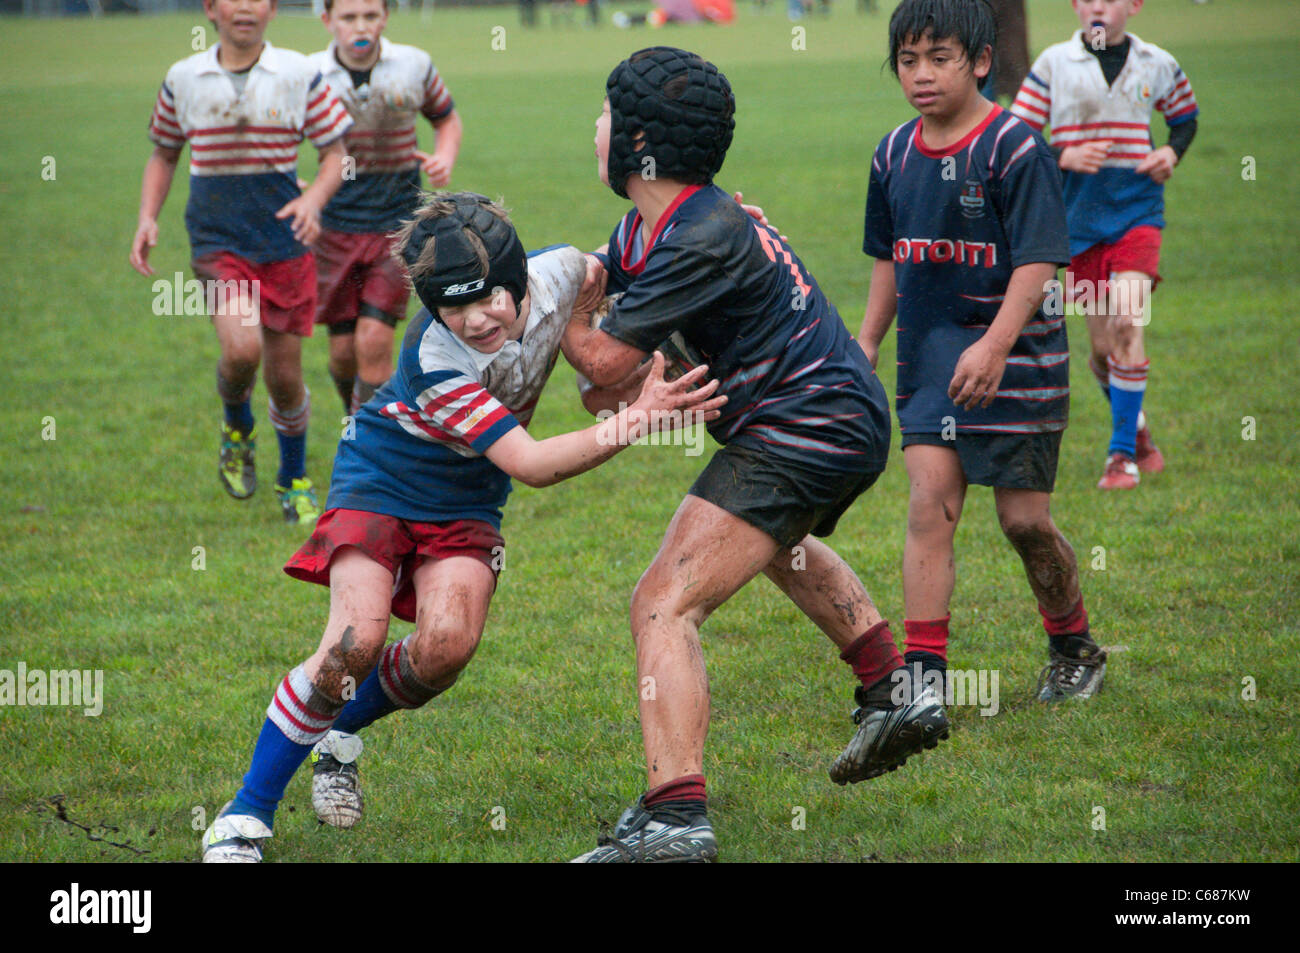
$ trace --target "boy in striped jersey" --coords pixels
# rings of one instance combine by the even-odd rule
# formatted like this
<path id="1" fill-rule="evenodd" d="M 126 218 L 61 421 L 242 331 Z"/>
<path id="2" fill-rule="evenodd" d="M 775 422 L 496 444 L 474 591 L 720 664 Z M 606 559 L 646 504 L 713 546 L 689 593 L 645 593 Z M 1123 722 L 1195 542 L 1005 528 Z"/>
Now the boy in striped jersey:
<path id="1" fill-rule="evenodd" d="M 646 433 L 654 415 L 688 412 L 705 421 L 715 419 L 726 398 L 714 397 L 717 381 L 699 386 L 708 368 L 701 366 L 671 383 L 663 381 L 663 355 L 657 355 L 632 406 L 592 427 L 536 441 L 525 430 L 562 346 L 571 355 L 571 329 L 588 321 L 587 266 L 581 251 L 558 245 L 527 256 L 505 212 L 478 194 L 436 194 L 397 235 L 396 243 L 424 309 L 411 321 L 393 377 L 357 415 L 355 436 L 340 441 L 327 510 L 309 539 L 284 568 L 295 578 L 330 586 L 330 613 L 318 650 L 283 679 L 271 702 L 242 787 L 203 836 L 204 862 L 258 862 L 286 784 L 316 744 L 321 749 L 314 765 L 313 804 L 321 821 L 340 827 L 352 827 L 363 809 L 355 764 L 361 743 L 355 733 L 394 710 L 419 708 L 451 687 L 476 651 L 505 554 L 499 523 L 514 477 L 536 487 L 552 485 L 601 464 Z M 385 647 L 390 613 L 415 624 L 414 634 Z"/>
<path id="2" fill-rule="evenodd" d="M 157 217 L 169 190 L 183 145 L 190 143 L 190 193 L 185 218 L 191 244 L 194 274 L 207 284 L 210 315 L 221 347 L 216 384 L 225 409 L 219 472 L 225 490 L 239 500 L 252 496 L 256 487 L 254 421 L 249 402 L 258 366 L 265 354 L 264 376 L 269 396 L 269 415 L 278 438 L 281 464 L 275 488 L 288 523 L 313 523 L 320 513 L 314 490 L 305 472 L 305 444 L 311 400 L 302 376 L 301 338 L 311 334 L 315 303 L 315 267 L 308 247 L 319 235 L 321 210 L 342 181 L 343 135 L 351 124 L 345 108 L 304 55 L 274 48 L 262 38 L 276 7 L 276 0 L 204 0 L 204 11 L 218 31 L 219 45 L 172 65 L 159 92 L 148 133 L 156 146 L 144 169 L 138 229 L 132 243 L 130 262 L 143 275 L 153 274 L 147 258 L 158 237 Z M 297 146 L 306 136 L 320 151 L 320 170 L 313 184 L 301 192 L 296 179 Z"/>
<path id="3" fill-rule="evenodd" d="M 1068 348 L 1064 320 L 1043 313 L 1044 292 L 1069 255 L 1059 175 L 1049 148 L 1027 124 L 979 95 L 978 86 L 990 69 L 995 33 L 992 11 L 983 0 L 904 0 L 890 19 L 890 64 L 919 115 L 884 138 L 872 156 L 863 250 L 875 260 L 860 342 L 875 365 L 879 343 L 898 314 L 897 410 L 911 489 L 903 563 L 905 662 L 926 681 L 942 681 L 946 669 L 950 600 L 955 586 L 954 537 L 969 484 L 992 486 L 1000 527 L 1021 558 L 1048 634 L 1050 663 L 1040 680 L 1039 699 L 1087 698 L 1100 689 L 1106 656 L 1089 635 L 1074 552 L 1051 518 L 1050 507 L 1060 443 L 1068 419 Z"/>
<path id="4" fill-rule="evenodd" d="M 327 326 L 330 343 L 329 367 L 347 414 L 354 414 L 392 374 L 394 328 L 406 315 L 408 292 L 404 274 L 390 252 L 389 234 L 418 207 L 421 169 L 435 188 L 448 184 L 460 147 L 462 124 L 451 97 L 429 55 L 413 46 L 391 43 L 381 35 L 387 23 L 387 0 L 326 0 L 321 20 L 334 37 L 328 48 L 309 57 L 333 90 L 337 92 L 355 123 L 345 136 L 346 152 L 351 161 L 342 187 L 322 212 L 322 235 L 314 248 L 318 279 L 317 323 Z M 430 156 L 417 150 L 416 121 L 422 114 L 436 131 L 436 148 Z"/>
<path id="5" fill-rule="evenodd" d="M 1148 299 L 1157 282 L 1163 211 L 1163 187 L 1196 135 L 1198 107 L 1191 85 L 1171 54 L 1126 32 L 1127 20 L 1141 10 L 1144 0 L 1071 0 L 1082 27 L 1070 40 L 1050 47 L 1036 60 L 1011 109 L 1037 130 L 1051 126 L 1052 146 L 1062 170 L 1070 236 L 1071 282 L 1077 306 L 1086 311 L 1091 343 L 1090 366 L 1111 406 L 1112 434 L 1100 489 L 1131 489 L 1138 485 L 1140 472 L 1161 472 L 1164 458 L 1152 441 L 1142 409 L 1149 368 L 1142 328 L 1149 322 Z M 1160 110 L 1169 128 L 1169 143 L 1155 149 L 1150 126 L 1152 108 Z"/>

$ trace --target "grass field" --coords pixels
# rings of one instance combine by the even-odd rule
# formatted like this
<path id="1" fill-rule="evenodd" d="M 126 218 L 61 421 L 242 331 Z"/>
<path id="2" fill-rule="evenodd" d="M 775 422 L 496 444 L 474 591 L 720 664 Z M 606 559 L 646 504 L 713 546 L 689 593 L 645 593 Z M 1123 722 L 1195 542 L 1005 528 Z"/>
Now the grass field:
<path id="1" fill-rule="evenodd" d="M 1002 707 L 994 718 L 956 707 L 952 741 L 890 776 L 845 790 L 829 783 L 825 768 L 850 735 L 851 679 L 825 639 L 766 581 L 754 582 L 703 628 L 715 709 L 705 768 L 724 861 L 1300 860 L 1299 690 L 1296 685 L 1298 561 L 1295 281 L 1300 184 L 1295 159 L 1299 23 L 1291 0 L 1149 0 L 1132 29 L 1176 52 L 1202 103 L 1200 136 L 1170 185 L 1162 287 L 1152 309 L 1150 419 L 1170 467 L 1127 495 L 1096 492 L 1110 418 L 1086 368 L 1086 333 L 1072 322 L 1075 396 L 1055 497 L 1055 517 L 1078 551 L 1095 634 L 1114 649 L 1106 693 L 1089 705 L 1046 710 L 1029 701 L 1045 642 L 1018 560 L 999 534 L 989 491 L 972 489 L 960 532 L 951 665 L 999 671 Z M 152 98 L 169 64 L 190 54 L 195 18 L 5 21 L 0 47 L 0 202 L 3 395 L 0 430 L 0 668 L 103 670 L 103 714 L 62 707 L 0 707 L 0 860 L 197 860 L 197 815 L 210 816 L 236 789 L 274 684 L 317 645 L 328 593 L 292 581 L 279 570 L 305 534 L 281 523 L 268 485 L 245 505 L 226 498 L 213 475 L 220 409 L 212 389 L 216 341 L 203 317 L 155 317 L 150 284 L 127 267 Z M 592 846 L 598 818 L 612 821 L 643 784 L 627 597 L 701 461 L 672 448 L 632 448 L 607 467 L 549 490 L 516 489 L 504 524 L 509 559 L 478 656 L 456 688 L 416 715 L 387 718 L 366 732 L 367 819 L 348 835 L 318 826 L 310 810 L 306 770 L 292 781 L 267 856 L 279 860 L 560 860 Z M 624 206 L 595 179 L 592 137 L 607 71 L 630 50 L 657 41 L 695 48 L 722 66 L 737 92 L 739 130 L 719 183 L 765 206 L 856 332 L 867 293 L 868 264 L 859 251 L 869 149 L 910 112 L 886 69 L 884 17 L 860 16 L 843 0 L 830 20 L 806 20 L 806 51 L 793 51 L 788 20 L 743 9 L 734 28 L 519 30 L 513 8 L 393 16 L 388 35 L 432 50 L 467 124 L 455 185 L 505 197 L 526 244 L 600 245 Z M 908 486 L 896 451 L 888 473 L 849 513 L 833 540 L 901 631 L 900 564 Z M 309 475 L 327 483 L 340 417 L 321 334 L 304 356 L 316 409 L 309 442 Z M 182 174 L 165 208 L 153 263 L 162 276 L 188 268 Z M 534 420 L 537 437 L 583 425 L 570 368 L 558 368 Z M 1074 22 L 1067 0 L 1030 0 L 1032 49 L 1066 37 Z M 328 39 L 316 21 L 286 17 L 271 23 L 274 44 L 312 51 Z M 893 337 L 881 359 L 886 387 L 893 388 Z M 264 426 L 263 477 L 276 457 Z M 492 51 L 495 25 L 506 26 L 506 50 Z M 264 389 L 253 406 L 265 426 Z"/>

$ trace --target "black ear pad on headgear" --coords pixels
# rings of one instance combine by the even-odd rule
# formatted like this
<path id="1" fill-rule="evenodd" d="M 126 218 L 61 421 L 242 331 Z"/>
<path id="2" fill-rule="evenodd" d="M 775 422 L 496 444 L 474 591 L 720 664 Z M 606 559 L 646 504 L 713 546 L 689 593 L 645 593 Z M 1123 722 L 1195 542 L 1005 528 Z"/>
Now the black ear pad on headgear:
<path id="1" fill-rule="evenodd" d="M 643 174 L 650 166 L 643 160 L 653 157 L 653 175 L 709 183 L 722 165 L 734 131 L 734 96 L 726 78 L 715 66 L 694 53 L 662 45 L 638 51 L 611 71 L 606 87 L 611 113 L 610 141 L 607 162 L 609 186 L 620 196 L 626 198 L 626 178 L 632 174 Z M 642 136 L 641 149 L 637 149 L 637 134 Z"/>
<path id="2" fill-rule="evenodd" d="M 438 306 L 452 307 L 466 304 L 492 295 L 500 287 L 513 293 L 517 317 L 527 288 L 527 262 L 526 253 L 513 227 L 500 219 L 483 205 L 491 200 L 476 193 L 463 192 L 438 197 L 454 204 L 456 210 L 450 215 L 419 220 L 402 252 L 402 257 L 409 270 L 419 259 L 428 240 L 434 239 L 435 267 L 412 282 L 420 300 L 434 317 L 438 318 Z M 477 252 L 466 236 L 466 230 L 472 230 L 481 240 L 488 254 L 489 266 L 487 274 L 483 274 Z"/>

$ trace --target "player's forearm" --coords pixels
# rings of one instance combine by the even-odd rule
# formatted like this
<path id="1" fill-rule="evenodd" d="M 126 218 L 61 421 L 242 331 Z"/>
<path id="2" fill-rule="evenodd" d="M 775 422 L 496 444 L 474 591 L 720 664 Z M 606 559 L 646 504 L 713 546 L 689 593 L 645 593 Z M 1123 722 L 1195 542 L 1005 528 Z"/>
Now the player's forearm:
<path id="1" fill-rule="evenodd" d="M 433 123 L 436 137 L 434 155 L 446 161 L 449 166 L 454 165 L 460 150 L 463 131 L 463 123 L 457 111 L 453 109 L 443 120 Z"/>
<path id="2" fill-rule="evenodd" d="M 341 186 L 344 155 L 344 144 L 341 138 L 324 148 L 319 155 L 319 167 L 316 175 L 311 184 L 303 194 L 318 208 L 324 208 Z"/>
<path id="3" fill-rule="evenodd" d="M 488 449 L 487 457 L 512 477 L 532 487 L 549 486 L 587 471 L 607 461 L 646 432 L 646 421 L 630 408 L 625 408 L 601 422 L 585 429 L 562 434 L 536 442 L 520 428 L 512 432 Z"/>
<path id="4" fill-rule="evenodd" d="M 1017 268 L 1013 271 L 1001 308 L 982 338 L 1004 355 L 1008 354 L 1032 317 L 1036 315 L 1046 296 L 1049 284 L 1056 277 L 1057 267 L 1054 263 L 1030 263 Z"/>
<path id="5" fill-rule="evenodd" d="M 139 218 L 140 222 L 151 222 L 156 221 L 171 187 L 176 169 L 179 151 L 156 148 L 147 161 L 142 178 Z"/>
<path id="6" fill-rule="evenodd" d="M 624 381 L 636 368 L 645 357 L 645 353 L 623 344 L 604 332 L 589 327 L 580 315 L 568 324 L 561 345 L 565 357 L 574 368 L 599 388 L 613 387 Z"/>
<path id="7" fill-rule="evenodd" d="M 877 259 L 873 267 L 868 301 L 858 338 L 863 347 L 870 353 L 878 348 L 892 324 L 897 312 L 897 291 L 893 264 L 891 260 Z"/>

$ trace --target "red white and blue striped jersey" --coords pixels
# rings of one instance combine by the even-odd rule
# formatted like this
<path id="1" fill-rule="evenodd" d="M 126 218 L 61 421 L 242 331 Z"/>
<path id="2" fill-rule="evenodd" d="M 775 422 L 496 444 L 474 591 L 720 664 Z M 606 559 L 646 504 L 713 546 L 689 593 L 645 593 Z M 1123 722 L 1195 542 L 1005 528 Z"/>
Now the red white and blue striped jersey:
<path id="1" fill-rule="evenodd" d="M 304 254 L 306 249 L 294 239 L 289 219 L 277 220 L 274 214 L 300 194 L 296 174 L 298 144 L 306 137 L 320 150 L 341 137 L 352 123 L 342 103 L 304 55 L 266 43 L 241 92 L 218 61 L 218 45 L 172 65 L 159 92 L 149 127 L 149 138 L 159 146 L 177 150 L 190 143 L 190 191 L 185 218 L 194 257 L 217 251 L 230 251 L 257 263 L 288 260 Z"/>
<path id="2" fill-rule="evenodd" d="M 1022 121 L 995 105 L 985 120 L 960 141 L 941 151 L 924 145 L 919 117 L 897 128 L 882 140 L 873 155 L 866 208 L 863 251 L 872 258 L 892 260 L 897 288 L 897 412 L 903 433 L 944 433 L 950 425 L 969 433 L 1038 433 L 1065 429 L 1068 417 L 1068 348 L 1064 318 L 1037 312 L 1012 347 L 995 401 L 987 409 L 958 409 L 947 393 L 959 356 L 986 333 L 1002 305 L 1014 269 L 1030 263 L 1068 263 L 1065 216 L 1056 159 L 1038 134 Z"/>
<path id="3" fill-rule="evenodd" d="M 451 114 L 455 104 L 428 54 L 417 48 L 379 38 L 380 54 L 370 73 L 369 81 L 357 89 L 349 70 L 338 61 L 334 42 L 325 50 L 312 54 L 310 60 L 341 99 L 354 122 L 345 137 L 347 155 L 352 159 L 351 172 L 324 211 L 321 219 L 326 228 L 348 232 L 385 232 L 393 230 L 418 207 L 420 180 L 416 149 L 416 120 L 421 114 L 433 123 Z"/>
<path id="4" fill-rule="evenodd" d="M 531 254 L 528 259 L 529 311 L 522 336 L 489 354 L 470 348 L 424 308 L 410 322 L 393 377 L 357 412 L 354 438 L 340 440 L 326 507 L 356 509 L 416 521 L 482 520 L 498 528 L 511 485 L 510 478 L 483 455 L 491 445 L 516 427 L 528 426 L 542 390 L 555 365 L 563 334 L 587 270 L 584 255 L 572 246 L 559 246 Z"/>
<path id="5" fill-rule="evenodd" d="M 1170 128 L 1198 117 L 1198 106 L 1191 84 L 1171 54 L 1128 33 L 1130 49 L 1123 68 L 1111 86 L 1107 84 L 1097 57 L 1086 47 L 1081 29 L 1068 41 L 1051 46 L 1038 57 L 1010 109 L 1039 132 L 1050 125 L 1053 146 L 1064 147 L 1104 139 L 1114 143 L 1098 174 L 1063 172 L 1072 256 L 1100 243 L 1115 243 L 1135 226 L 1164 226 L 1163 186 L 1133 170 L 1154 148 L 1151 131 L 1151 111 L 1159 110 Z"/>
<path id="6" fill-rule="evenodd" d="M 610 238 L 608 292 L 623 292 L 600 329 L 641 350 L 651 352 L 676 331 L 706 360 L 728 403 L 707 429 L 718 443 L 745 447 L 803 465 L 867 473 L 885 469 L 890 431 L 887 395 L 864 354 L 809 271 L 774 229 L 758 224 L 727 194 L 714 185 L 685 187 L 661 217 L 654 234 L 644 241 L 641 217 L 634 207 L 620 222 Z"/>

